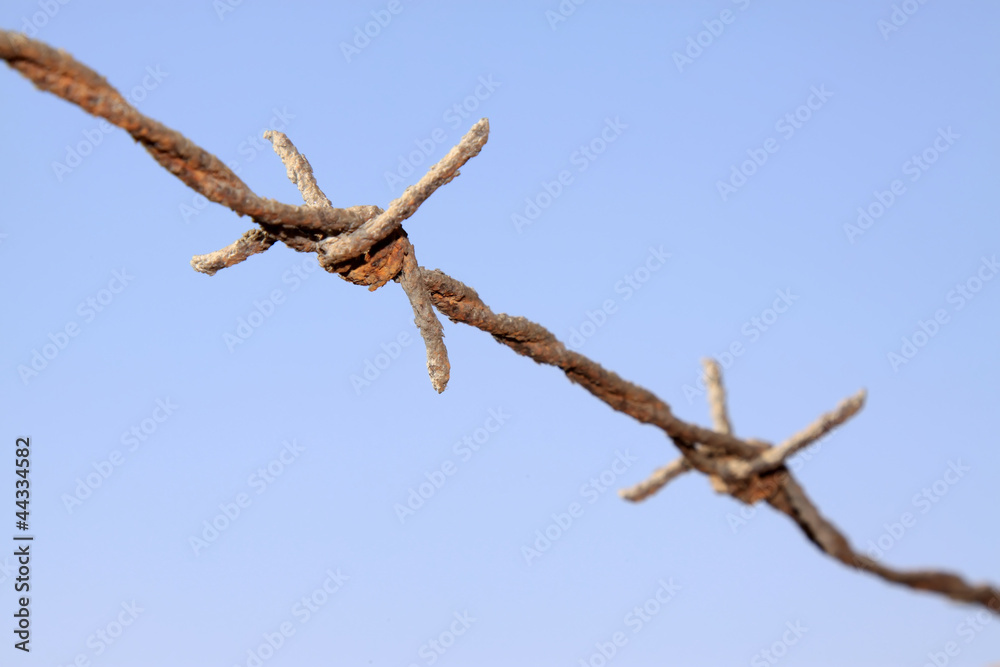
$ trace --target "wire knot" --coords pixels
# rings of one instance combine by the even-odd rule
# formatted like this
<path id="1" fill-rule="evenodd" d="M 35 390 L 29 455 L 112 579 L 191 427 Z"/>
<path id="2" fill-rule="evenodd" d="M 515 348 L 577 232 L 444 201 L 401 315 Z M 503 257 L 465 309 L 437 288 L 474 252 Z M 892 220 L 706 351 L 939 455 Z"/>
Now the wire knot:
<path id="1" fill-rule="evenodd" d="M 405 257 L 411 246 L 404 228 L 400 227 L 385 238 L 377 242 L 362 255 L 341 261 L 335 261 L 321 253 L 317 253 L 320 265 L 327 271 L 338 275 L 345 280 L 357 285 L 367 286 L 371 292 L 397 277 L 402 270 Z"/>

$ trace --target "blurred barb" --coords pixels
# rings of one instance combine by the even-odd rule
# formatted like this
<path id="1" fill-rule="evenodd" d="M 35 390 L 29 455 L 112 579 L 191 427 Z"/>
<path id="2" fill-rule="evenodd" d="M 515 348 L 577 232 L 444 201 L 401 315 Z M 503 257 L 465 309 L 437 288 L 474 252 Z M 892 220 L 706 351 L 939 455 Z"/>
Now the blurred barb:
<path id="1" fill-rule="evenodd" d="M 721 371 L 718 362 L 710 358 L 705 358 L 703 362 L 705 381 L 707 387 L 709 403 L 713 425 L 716 431 L 728 434 L 732 433 L 726 402 L 726 396 L 724 387 L 722 383 Z"/>
<path id="2" fill-rule="evenodd" d="M 822 415 L 814 422 L 779 445 L 765 451 L 751 463 L 749 469 L 743 474 L 747 476 L 759 474 L 775 469 L 799 451 L 819 440 L 835 428 L 844 423 L 860 411 L 866 399 L 866 392 L 863 388 L 855 395 L 843 400 L 835 409 Z"/>
<path id="3" fill-rule="evenodd" d="M 863 390 L 777 447 L 755 439 L 741 439 L 732 435 L 721 376 L 717 363 L 706 363 L 706 378 L 714 428 L 709 429 L 677 419 L 667 404 L 651 392 L 624 379 L 577 352 L 571 351 L 545 328 L 524 318 L 494 313 L 471 288 L 441 272 L 420 268 L 402 225 L 435 190 L 458 175 L 460 167 L 479 152 L 489 136 L 488 120 L 478 121 L 464 138 L 416 184 L 384 210 L 374 205 L 334 209 L 315 182 L 310 165 L 279 132 L 269 136 L 308 205 L 295 207 L 258 197 L 223 163 L 178 133 L 137 112 L 104 78 L 64 53 L 16 32 L 0 30 L 0 57 L 35 84 L 128 131 L 165 168 L 207 198 L 251 217 L 260 227 L 221 251 L 194 258 L 194 266 L 207 274 L 232 265 L 280 240 L 297 251 L 317 252 L 322 266 L 350 281 L 374 289 L 393 279 L 401 282 L 410 300 L 428 350 L 428 368 L 435 390 L 443 390 L 450 372 L 440 326 L 431 304 L 455 322 L 462 322 L 490 333 L 494 339 L 538 363 L 553 365 L 615 410 L 662 429 L 680 450 L 683 457 L 657 470 L 648 481 L 621 494 L 632 501 L 644 499 L 690 468 L 708 475 L 716 489 L 749 504 L 765 499 L 772 507 L 788 516 L 821 551 L 847 565 L 914 589 L 934 592 L 958 601 L 981 605 L 1000 615 L 1000 590 L 990 585 L 972 585 L 957 575 L 940 571 L 897 571 L 853 551 L 846 537 L 819 513 L 783 463 L 787 458 L 854 416 L 865 403 Z"/>
<path id="4" fill-rule="evenodd" d="M 637 502 L 644 500 L 657 492 L 672 480 L 693 469 L 683 456 L 657 469 L 645 480 L 631 487 L 619 491 L 619 496 L 630 501 Z"/>
<path id="5" fill-rule="evenodd" d="M 704 377 L 713 426 L 717 432 L 730 435 L 732 431 L 728 413 L 725 391 L 718 362 L 710 358 L 703 359 Z M 620 490 L 619 496 L 634 502 L 642 501 L 656 493 L 672 480 L 693 469 L 691 464 L 687 458 L 681 457 L 654 471 L 649 478 L 629 488 Z M 694 449 L 686 455 L 699 462 L 699 469 L 705 472 L 715 469 L 716 473 L 708 473 L 713 488 L 720 493 L 730 493 L 730 488 L 717 472 L 721 462 L 716 462 Z"/>

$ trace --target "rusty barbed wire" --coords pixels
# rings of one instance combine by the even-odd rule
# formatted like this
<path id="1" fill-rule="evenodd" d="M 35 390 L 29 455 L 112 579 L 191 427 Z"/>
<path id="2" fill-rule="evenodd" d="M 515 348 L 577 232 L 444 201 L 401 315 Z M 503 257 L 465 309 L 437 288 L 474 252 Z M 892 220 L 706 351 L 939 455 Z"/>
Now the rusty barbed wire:
<path id="1" fill-rule="evenodd" d="M 570 351 L 547 329 L 522 317 L 494 313 L 471 288 L 439 271 L 419 267 L 402 225 L 433 192 L 459 174 L 459 168 L 479 152 L 488 139 L 489 125 L 485 118 L 474 125 L 456 147 L 386 209 L 369 205 L 334 209 L 318 187 L 306 160 L 276 133 L 271 138 L 293 181 L 298 185 L 308 205 L 294 206 L 259 197 L 218 159 L 177 132 L 139 113 L 102 77 L 67 54 L 16 32 L 0 30 L 0 57 L 36 85 L 128 131 L 160 165 L 207 198 L 251 219 L 260 226 L 224 249 L 191 260 L 197 270 L 210 274 L 262 252 L 279 240 L 297 251 L 316 252 L 323 268 L 354 283 L 374 289 L 392 280 L 400 282 L 409 296 L 428 349 L 428 367 L 435 389 L 443 390 L 449 367 L 439 322 L 428 303 L 453 321 L 480 328 L 519 354 L 562 370 L 566 376 L 614 409 L 663 430 L 683 456 L 657 470 L 648 480 L 620 494 L 633 502 L 648 498 L 677 476 L 693 469 L 708 475 L 716 489 L 748 504 L 763 500 L 790 518 L 817 548 L 843 564 L 910 588 L 937 593 L 953 600 L 979 605 L 1000 615 L 1000 589 L 990 584 L 971 584 L 956 574 L 933 570 L 897 571 L 854 551 L 846 537 L 821 514 L 785 466 L 786 459 L 858 414 L 866 399 L 863 389 L 775 448 L 769 442 L 732 436 L 718 364 L 706 365 L 714 428 L 710 429 L 676 418 L 667 404 L 651 392 L 624 379 L 577 352 Z"/>

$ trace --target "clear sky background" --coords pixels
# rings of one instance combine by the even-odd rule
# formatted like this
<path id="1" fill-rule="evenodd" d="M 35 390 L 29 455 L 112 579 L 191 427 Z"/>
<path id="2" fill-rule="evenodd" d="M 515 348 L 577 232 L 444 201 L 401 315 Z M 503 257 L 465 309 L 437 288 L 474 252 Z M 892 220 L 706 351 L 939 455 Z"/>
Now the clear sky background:
<path id="1" fill-rule="evenodd" d="M 233 242 L 251 223 L 216 205 L 206 205 L 129 138 L 4 68 L 0 69 L 2 334 L 3 541 L 13 536 L 13 440 L 23 434 L 32 439 L 32 653 L 12 650 L 13 547 L 0 550 L 2 664 L 59 665 L 565 665 L 621 665 L 924 665 L 954 643 L 949 665 L 986 665 L 1000 654 L 1000 619 L 978 622 L 977 609 L 883 583 L 822 556 L 790 521 L 763 505 L 754 514 L 691 474 L 638 506 L 616 495 L 677 455 L 662 433 L 609 409 L 554 370 L 518 356 L 476 329 L 444 322 L 453 373 L 444 395 L 432 391 L 410 306 L 396 283 L 372 293 L 316 269 L 315 259 L 280 246 L 209 278 L 190 269 L 189 259 Z M 102 74 L 141 109 L 231 164 L 258 194 L 298 205 L 301 199 L 261 132 L 282 129 L 308 158 L 334 205 L 387 204 L 484 116 L 493 128 L 485 149 L 405 223 L 420 262 L 468 283 L 497 312 L 528 316 L 606 367 L 660 395 L 682 418 L 708 424 L 699 360 L 737 348 L 724 371 L 736 433 L 780 442 L 864 386 L 870 398 L 862 414 L 796 461 L 799 479 L 823 512 L 859 546 L 880 545 L 891 566 L 944 568 L 1000 583 L 1000 449 L 996 434 L 1000 337 L 997 4 L 967 1 L 611 3 L 530 2 L 159 3 L 11 0 L 0 7 L 0 26 L 34 33 Z"/>

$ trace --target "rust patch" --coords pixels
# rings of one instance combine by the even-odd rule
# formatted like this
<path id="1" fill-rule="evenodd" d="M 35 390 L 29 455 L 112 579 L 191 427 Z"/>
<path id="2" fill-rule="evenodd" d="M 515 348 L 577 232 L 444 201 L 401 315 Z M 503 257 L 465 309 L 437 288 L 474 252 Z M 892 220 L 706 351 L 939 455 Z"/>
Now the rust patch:
<path id="1" fill-rule="evenodd" d="M 730 495 L 748 504 L 754 504 L 762 500 L 768 500 L 781 489 L 783 484 L 789 474 L 786 467 L 782 466 L 759 476 L 754 476 L 747 480 L 725 480 L 715 475 L 709 475 L 711 485 L 716 492 Z"/>
<path id="2" fill-rule="evenodd" d="M 329 272 L 334 273 L 351 283 L 368 287 L 369 291 L 374 291 L 399 275 L 406 254 L 410 246 L 406 232 L 401 228 L 377 243 L 363 256 L 339 263 L 325 263 L 320 259 L 321 266 Z"/>

